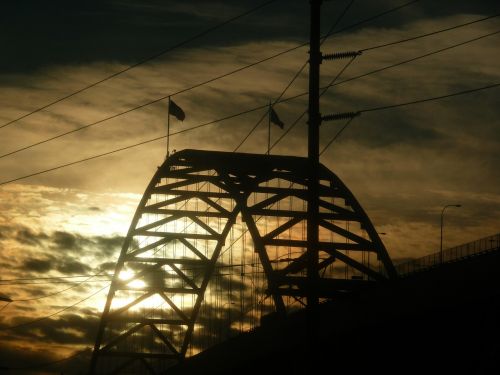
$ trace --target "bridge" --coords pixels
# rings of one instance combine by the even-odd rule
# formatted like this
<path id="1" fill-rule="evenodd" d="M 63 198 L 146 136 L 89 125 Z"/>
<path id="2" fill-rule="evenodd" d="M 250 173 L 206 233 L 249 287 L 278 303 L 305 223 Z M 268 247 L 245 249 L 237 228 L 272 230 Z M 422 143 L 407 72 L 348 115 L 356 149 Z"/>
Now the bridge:
<path id="1" fill-rule="evenodd" d="M 305 374 L 327 371 L 342 373 L 358 373 L 362 371 L 389 373 L 418 373 L 493 374 L 500 370 L 500 346 L 498 340 L 500 332 L 500 283 L 497 276 L 500 265 L 500 233 L 446 250 L 441 265 L 440 252 L 396 266 L 401 272 L 400 277 L 395 283 L 380 285 L 344 299 L 325 302 L 321 307 L 321 331 L 317 354 L 313 359 L 305 356 L 305 313 L 298 312 L 284 320 L 262 326 L 211 348 L 170 369 L 169 374 L 193 374 L 276 373 Z"/>
<path id="2" fill-rule="evenodd" d="M 498 236 L 445 251 L 441 264 L 432 256 L 394 267 L 383 244 L 368 217 L 352 193 L 335 174 L 322 165 L 319 169 L 319 208 L 317 212 L 319 247 L 316 268 L 319 278 L 312 286 L 307 276 L 307 191 L 308 181 L 307 158 L 191 150 L 184 150 L 170 156 L 158 169 L 147 188 L 139 205 L 122 248 L 101 320 L 91 363 L 91 374 L 231 373 L 251 368 L 258 372 L 257 362 L 270 369 L 308 372 L 333 350 L 339 354 L 338 366 L 356 362 L 355 353 L 376 360 L 379 350 L 399 350 L 399 329 L 409 329 L 407 321 L 429 321 L 429 314 L 459 304 L 461 312 L 483 302 L 470 302 L 484 291 L 489 299 L 498 289 L 485 288 L 484 276 L 491 277 L 494 268 L 498 269 Z M 312 288 L 320 301 L 316 323 L 319 334 L 314 343 L 315 353 L 311 354 L 305 309 Z M 471 256 L 475 261 L 458 261 Z M 417 333 L 425 331 L 419 324 Z M 284 360 L 292 355 L 293 361 Z"/>

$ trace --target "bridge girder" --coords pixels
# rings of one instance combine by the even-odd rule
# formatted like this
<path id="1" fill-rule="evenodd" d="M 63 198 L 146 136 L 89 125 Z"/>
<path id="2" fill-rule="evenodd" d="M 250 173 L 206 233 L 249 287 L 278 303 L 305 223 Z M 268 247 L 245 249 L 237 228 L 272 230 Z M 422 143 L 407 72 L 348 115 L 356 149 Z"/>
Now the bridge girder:
<path id="1" fill-rule="evenodd" d="M 142 367 L 145 373 L 157 373 L 182 360 L 187 355 L 200 313 L 211 279 L 216 276 L 221 254 L 234 249 L 226 243 L 230 232 L 240 219 L 242 232 L 248 231 L 267 283 L 265 291 L 278 315 L 285 315 L 289 308 L 288 297 L 299 300 L 306 296 L 306 262 L 307 242 L 303 234 L 307 218 L 307 158 L 191 150 L 183 150 L 172 155 L 159 167 L 148 186 L 139 204 L 122 247 L 101 319 L 91 363 L 91 373 L 125 373 L 132 365 Z M 316 287 L 321 298 L 334 298 L 396 277 L 396 272 L 381 240 L 365 212 L 354 196 L 336 175 L 325 167 L 319 166 L 319 229 L 320 233 L 318 270 L 321 277 Z M 350 278 L 340 273 L 338 262 L 356 274 Z M 104 358 L 117 358 L 112 368 L 103 370 Z M 375 254 L 379 270 L 370 263 L 369 254 Z"/>

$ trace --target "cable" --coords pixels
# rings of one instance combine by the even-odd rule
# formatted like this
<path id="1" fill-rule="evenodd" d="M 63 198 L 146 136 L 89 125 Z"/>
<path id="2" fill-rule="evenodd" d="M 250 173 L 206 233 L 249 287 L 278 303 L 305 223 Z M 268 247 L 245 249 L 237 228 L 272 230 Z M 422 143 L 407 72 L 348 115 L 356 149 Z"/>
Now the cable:
<path id="1" fill-rule="evenodd" d="M 331 84 L 321 88 L 323 89 L 339 85 L 383 71 L 411 62 L 460 46 L 488 37 L 500 33 L 500 30 L 450 46 L 422 55 L 406 60 L 353 77 L 340 82 Z M 149 143 L 165 138 L 167 136 L 161 136 L 131 145 L 93 156 L 40 171 L 2 182 L 0 182 L 0 186 L 45 173 L 102 157 Z M 206 126 L 245 114 L 265 108 L 269 105 L 267 104 L 216 120 L 178 131 L 170 134 L 171 136 L 194 130 Z M 307 92 L 284 99 L 280 100 L 280 103 L 296 99 L 308 94 Z"/>
<path id="2" fill-rule="evenodd" d="M 0 129 L 12 124 L 54 105 L 98 85 L 148 62 L 161 56 L 173 50 L 183 46 L 216 30 L 219 28 L 248 15 L 276 1 L 277 0 L 269 0 L 243 13 L 228 19 L 197 34 L 191 37 L 157 53 L 142 60 L 108 76 L 102 79 L 84 87 L 54 101 L 32 111 L 22 116 L 8 122 L 0 126 Z"/>
<path id="3" fill-rule="evenodd" d="M 374 70 L 345 80 L 332 85 L 325 86 L 328 87 L 339 85 L 361 78 L 390 69 L 411 62 L 431 56 L 454 48 L 465 45 L 496 34 L 500 33 L 500 30 L 493 32 L 471 39 L 440 49 L 406 60 Z M 300 95 L 305 95 L 304 93 Z"/>
<path id="4" fill-rule="evenodd" d="M 55 364 L 64 362 L 74 358 L 81 355 L 82 354 L 91 350 L 91 348 L 85 348 L 85 349 L 78 351 L 71 355 L 67 357 L 61 359 L 48 362 L 31 365 L 23 367 L 7 367 L 6 370 L 29 370 L 36 369 L 42 367 L 47 367 Z"/>
<path id="5" fill-rule="evenodd" d="M 334 136 L 327 144 L 319 154 L 320 157 L 330 146 L 341 134 L 349 125 L 352 121 L 355 118 L 353 117 L 352 117 L 348 119 L 348 120 L 344 125 Z"/>
<path id="6" fill-rule="evenodd" d="M 320 94 L 320 97 L 324 95 L 332 85 L 334 85 L 337 80 L 345 71 L 352 63 L 356 58 L 356 55 L 349 60 L 334 78 L 330 83 L 330 84 L 326 86 Z M 307 113 L 309 111 L 306 109 L 294 122 L 273 144 L 270 149 L 273 149 L 283 138 L 287 136 L 290 132 L 299 122 Z"/>
<path id="7" fill-rule="evenodd" d="M 378 107 L 371 108 L 360 111 L 361 113 L 370 112 L 389 109 L 428 102 L 447 98 L 457 96 L 468 94 L 484 90 L 495 88 L 500 86 L 500 83 L 495 83 L 489 85 L 477 88 L 465 90 L 458 92 L 443 95 L 435 97 L 433 97 L 406 102 L 390 105 Z"/>
<path id="8" fill-rule="evenodd" d="M 321 46 L 333 32 L 333 31 L 343 18 L 354 2 L 356 0 L 351 0 L 347 6 L 344 9 L 327 33 L 320 42 Z M 280 100 L 303 71 L 307 65 L 309 61 L 306 61 L 297 72 L 292 79 L 277 98 L 274 101 L 272 105 L 273 106 L 280 101 Z M 241 147 L 253 133 L 268 114 L 269 113 L 264 113 L 254 126 L 250 130 L 247 134 L 233 151 L 234 152 L 238 151 Z"/>
<path id="9" fill-rule="evenodd" d="M 78 278 L 94 276 L 107 276 L 112 277 L 112 275 L 106 274 L 102 274 L 98 273 L 100 274 L 91 274 L 81 275 L 67 276 L 45 277 L 20 278 L 14 279 L 0 279 L 0 285 L 4 285 L 3 282 L 11 282 L 24 281 L 45 280 L 67 279 L 72 278 Z"/>
<path id="10" fill-rule="evenodd" d="M 89 157 L 72 162 L 61 165 L 41 171 L 10 180 L 2 182 L 0 182 L 0 186 L 27 178 L 56 170 L 98 158 L 112 154 L 129 149 L 153 142 L 168 137 L 165 135 L 151 139 L 131 145 Z M 269 105 L 265 105 L 261 106 L 235 114 L 216 120 L 205 123 L 189 128 L 178 131 L 170 134 L 171 136 L 194 130 L 209 125 L 229 119 L 261 109 L 266 107 Z"/>
<path id="11" fill-rule="evenodd" d="M 0 159 L 54 140 L 79 131 L 98 125 L 102 123 L 148 106 L 164 100 L 168 98 L 194 89 L 232 75 L 278 57 L 296 50 L 303 47 L 308 46 L 309 42 L 306 42 L 275 54 L 263 59 L 236 69 L 218 76 L 202 82 L 158 98 L 153 100 L 107 117 L 92 123 L 85 125 L 38 142 L 1 155 L 0 154 Z M 394 8 L 356 23 L 348 26 L 333 33 L 328 33 L 322 37 L 324 39 L 331 35 L 337 34 L 341 32 L 370 21 L 420 1 L 421 0 L 416 0 Z"/>
<path id="12" fill-rule="evenodd" d="M 460 46 L 479 40 L 486 37 L 494 35 L 500 32 L 500 30 L 495 32 L 494 32 L 450 46 L 422 55 L 403 61 L 353 77 L 337 83 L 330 84 L 321 88 L 323 89 L 338 85 L 361 78 L 411 62 Z M 161 136 L 155 138 L 117 149 L 107 152 L 82 159 L 37 172 L 6 181 L 0 182 L 0 186 L 17 181 L 38 175 L 56 170 L 105 156 L 156 141 L 164 138 L 167 136 Z M 175 132 L 170 134 L 171 136 L 179 134 L 229 119 L 245 114 L 262 109 L 268 106 L 267 104 L 229 116 Z M 280 100 L 280 103 L 288 101 L 307 95 L 307 92 L 295 96 Z"/>
<path id="13" fill-rule="evenodd" d="M 417 36 L 396 41 L 382 44 L 375 46 L 362 49 L 359 51 L 364 52 L 381 48 L 385 47 L 399 44 L 419 39 L 430 36 L 436 35 L 445 32 L 453 30 L 480 22 L 500 16 L 500 14 L 497 14 L 489 16 L 483 18 L 457 25 L 443 29 L 438 30 Z"/>
<path id="14" fill-rule="evenodd" d="M 422 99 L 390 105 L 372 108 L 359 111 L 361 113 L 390 109 L 406 106 L 439 100 L 452 97 L 457 96 L 468 94 L 484 90 L 495 88 L 500 86 L 500 83 L 493 84 L 477 88 L 465 90 L 458 92 L 442 95 L 440 96 Z M 323 149 L 320 153 L 321 156 L 328 148 L 340 135 L 349 125 L 354 118 L 350 118 L 346 123 L 334 136 Z"/>
<path id="15" fill-rule="evenodd" d="M 354 24 L 349 25 L 337 31 L 336 33 L 339 33 L 350 29 L 365 23 L 370 22 L 376 19 L 391 13 L 395 12 L 412 5 L 420 1 L 421 0 L 415 0 L 408 2 L 390 9 L 373 16 L 366 19 L 364 19 Z"/>
<path id="16" fill-rule="evenodd" d="M 406 60 L 377 69 L 344 80 L 336 83 L 332 83 L 328 85 L 322 87 L 319 89 L 325 89 L 331 87 L 340 85 L 362 78 L 387 70 L 415 61 L 458 47 L 474 42 L 478 40 L 498 34 L 500 30 L 493 32 L 471 39 L 440 49 Z M 279 102 L 284 102 L 294 100 L 301 97 L 308 95 L 308 91 L 294 96 L 286 98 Z"/>
<path id="17" fill-rule="evenodd" d="M 271 150 L 289 133 L 308 111 L 306 110 L 298 117 L 292 125 L 288 128 L 286 132 L 284 132 L 280 138 L 274 142 L 270 149 Z M 334 78 L 330 83 L 334 83 L 352 63 L 355 60 L 356 56 L 353 56 L 345 65 Z M 234 246 L 234 244 L 248 232 L 247 228 L 242 234 L 227 247 L 220 255 L 221 256 L 230 249 Z M 321 94 L 320 92 L 320 97 L 327 92 L 329 87 L 326 87 Z M 264 216 L 260 216 L 255 222 L 256 223 Z M 292 182 L 289 188 L 291 188 L 294 183 Z M 245 139 L 249 137 L 247 136 Z"/>
<path id="18" fill-rule="evenodd" d="M 4 305 L 0 308 L 0 312 L 3 311 L 6 307 L 10 305 L 11 301 L 6 303 L 4 304 L 6 305 Z"/>
<path id="19" fill-rule="evenodd" d="M 74 284 L 74 285 L 79 283 L 81 282 L 73 281 L 50 281 L 42 282 L 44 281 L 40 282 L 16 282 L 4 283 L 0 284 L 0 286 L 25 285 L 38 285 L 57 284 Z M 93 280 L 89 280 L 83 281 L 84 283 L 97 282 L 102 282 L 109 281 L 112 279 L 110 278 L 106 278 L 108 279 Z"/>
<path id="20" fill-rule="evenodd" d="M 90 275 L 87 279 L 80 281 L 69 287 L 58 291 L 41 296 L 32 298 L 15 300 L 11 301 L 13 302 L 25 302 L 38 300 L 54 296 L 65 292 L 83 284 L 84 283 L 89 282 L 93 277 L 94 279 L 95 275 Z M 94 281 L 104 282 L 109 280 L 96 280 Z M 20 285 L 25 285 L 26 283 L 22 284 Z M 3 285 L 8 285 L 6 284 L 0 284 Z M 61 283 L 65 283 L 63 282 L 58 282 Z M 39 283 L 34 283 L 37 284 L 41 284 Z"/>
<path id="21" fill-rule="evenodd" d="M 0 331 L 15 329 L 28 325 L 44 320 L 59 314 L 74 307 L 79 304 L 87 300 L 96 295 L 105 289 L 109 287 L 109 284 L 88 296 L 71 305 L 65 307 L 49 315 L 39 318 L 26 322 L 11 326 L 4 327 L 0 327 Z"/>

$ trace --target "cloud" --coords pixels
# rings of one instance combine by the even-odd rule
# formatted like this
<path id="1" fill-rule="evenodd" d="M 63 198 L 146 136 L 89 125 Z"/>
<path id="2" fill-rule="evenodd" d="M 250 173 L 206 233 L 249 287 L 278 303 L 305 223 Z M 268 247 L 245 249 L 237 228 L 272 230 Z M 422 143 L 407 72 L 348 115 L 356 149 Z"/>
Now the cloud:
<path id="1" fill-rule="evenodd" d="M 125 238 L 122 236 L 102 237 L 104 236 L 96 236 L 91 239 L 96 243 L 96 244 L 100 251 L 102 251 L 105 255 L 110 256 L 116 256 L 119 252 L 123 244 Z"/>
<path id="2" fill-rule="evenodd" d="M 21 268 L 24 270 L 31 271 L 39 273 L 45 273 L 53 269 L 54 267 L 54 259 L 27 259 L 23 264 Z"/>
<path id="3" fill-rule="evenodd" d="M 35 233 L 29 228 L 22 228 L 17 231 L 16 239 L 19 243 L 33 246 L 38 245 L 42 242 L 41 241 L 46 239 L 49 237 L 44 233 Z"/>
<path id="4" fill-rule="evenodd" d="M 498 232 L 499 199 L 499 147 L 497 91 L 492 90 L 447 100 L 384 111 L 365 113 L 354 121 L 322 156 L 322 162 L 337 174 L 353 192 L 374 223 L 395 262 L 434 253 L 439 245 L 439 211 L 444 204 L 459 202 L 464 206 L 446 214 L 445 247 Z M 42 6 L 35 1 L 24 7 L 6 4 L 5 13 L 11 15 L 3 25 L 4 55 L 16 57 L 0 61 L 1 124 L 109 75 L 232 14 L 255 5 L 252 1 L 136 2 L 128 1 L 94 1 L 78 4 L 56 1 Z M 4 278 L 85 274 L 100 269 L 113 273 L 123 240 L 146 185 L 165 157 L 165 140 L 42 175 L 0 188 L 0 257 Z M 2 130 L 0 146 L 4 153 L 104 118 L 254 62 L 307 40 L 307 1 L 279 2 L 274 6 L 150 63 L 142 66 Z M 369 108 L 440 95 L 499 81 L 497 36 L 392 69 L 334 86 L 321 100 L 322 114 Z M 1 160 L 2 181 L 166 134 L 166 101 Z M 248 70 L 176 96 L 187 116 L 184 123 L 171 122 L 173 133 L 264 104 L 277 97 L 307 58 L 307 47 Z M 446 3 L 422 2 L 331 38 L 323 45 L 324 52 L 363 48 L 451 26 L 495 13 L 496 1 L 473 2 L 463 0 Z M 2 337 L 1 342 L 13 363 L 23 355 L 29 363 L 61 358 L 55 354 L 92 343 L 103 295 L 97 301 L 85 302 L 75 315 L 65 314 Z M 495 30 L 496 19 L 441 35 L 364 53 L 343 74 L 340 81 Z M 171 147 L 231 151 L 264 114 L 266 109 L 171 137 Z M 2 322 L 21 321 L 51 313 L 92 293 L 93 285 L 89 283 L 34 303 L 13 304 L 3 311 Z M 398 0 L 354 2 L 339 28 L 400 4 Z M 305 118 L 272 152 L 285 155 L 307 155 Z M 9 286 L 8 294 L 20 299 L 61 291 L 69 285 L 51 284 L 40 286 Z M 307 107 L 307 96 L 275 106 L 287 129 Z M 268 132 L 265 124 L 260 125 L 240 151 L 263 153 Z M 324 2 L 323 33 L 349 1 Z M 321 64 L 322 83 L 327 83 L 343 68 L 345 60 Z M 320 144 L 325 145 L 345 123 L 322 123 Z M 303 73 L 285 96 L 292 96 L 308 90 L 307 72 Z M 232 288 L 249 291 L 250 285 L 232 280 Z M 218 329 L 233 331 L 222 319 L 213 322 Z M 221 313 L 238 313 L 231 303 Z M 229 288 L 228 277 L 220 279 L 221 286 Z M 273 128 L 272 139 L 283 134 Z M 201 318 L 201 324 L 209 324 L 208 315 Z"/>
<path id="5" fill-rule="evenodd" d="M 74 250 L 76 251 L 81 250 L 81 246 L 78 243 L 81 239 L 69 233 L 60 231 L 56 231 L 53 235 L 52 241 L 57 248 L 64 250 Z"/>
<path id="6" fill-rule="evenodd" d="M 74 259 L 66 259 L 58 264 L 56 268 L 60 273 L 65 274 L 84 274 L 88 273 L 92 271 L 93 267 L 92 267 L 73 258 Z"/>

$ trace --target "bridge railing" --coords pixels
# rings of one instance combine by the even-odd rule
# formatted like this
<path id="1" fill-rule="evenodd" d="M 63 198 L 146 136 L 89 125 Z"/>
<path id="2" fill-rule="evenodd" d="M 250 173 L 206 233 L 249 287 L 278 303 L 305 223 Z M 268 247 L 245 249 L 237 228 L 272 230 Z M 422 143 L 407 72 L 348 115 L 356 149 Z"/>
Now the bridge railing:
<path id="1" fill-rule="evenodd" d="M 442 250 L 442 260 L 441 257 L 441 253 L 439 252 L 403 263 L 394 266 L 400 276 L 408 275 L 414 273 L 426 270 L 438 266 L 442 263 L 449 263 L 473 256 L 490 252 L 500 249 L 500 233 L 480 239 L 444 250 Z"/>

